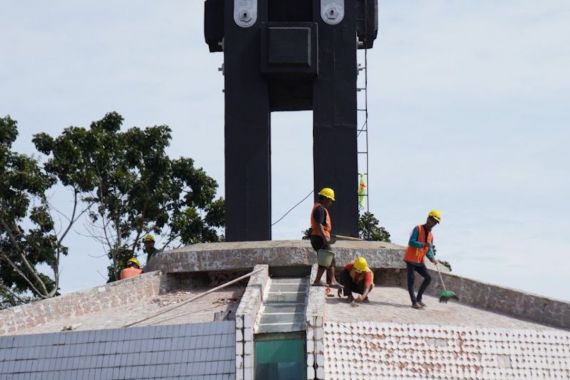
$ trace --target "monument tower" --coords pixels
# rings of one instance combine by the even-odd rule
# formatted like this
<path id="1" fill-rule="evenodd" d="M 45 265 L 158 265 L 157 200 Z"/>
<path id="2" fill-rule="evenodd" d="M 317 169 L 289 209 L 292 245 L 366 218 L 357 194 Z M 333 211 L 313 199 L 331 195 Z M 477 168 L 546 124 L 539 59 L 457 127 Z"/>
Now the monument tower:
<path id="1" fill-rule="evenodd" d="M 321 187 L 330 187 L 335 190 L 337 201 L 333 206 L 334 233 L 357 236 L 358 203 L 357 101 L 356 94 L 357 68 L 356 49 L 371 48 L 377 35 L 378 25 L 377 0 L 205 0 L 205 38 L 211 52 L 224 52 L 225 134 L 225 174 L 226 240 L 234 241 L 271 240 L 271 234 L 271 111 L 313 110 L 313 158 L 315 195 Z"/>

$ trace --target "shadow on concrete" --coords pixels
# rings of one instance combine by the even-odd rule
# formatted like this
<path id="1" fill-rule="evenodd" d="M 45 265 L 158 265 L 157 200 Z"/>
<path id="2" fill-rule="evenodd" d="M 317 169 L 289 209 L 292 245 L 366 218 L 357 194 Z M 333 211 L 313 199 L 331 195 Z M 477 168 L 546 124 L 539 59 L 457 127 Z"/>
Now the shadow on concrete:
<path id="1" fill-rule="evenodd" d="M 364 306 L 368 305 L 373 306 L 383 306 L 399 308 L 406 308 L 406 309 L 410 308 L 410 305 L 397 303 L 385 302 L 370 300 L 369 302 L 361 303 L 360 302 L 359 306 Z M 350 303 L 346 297 L 344 297 L 341 299 L 335 296 L 334 298 L 328 298 L 326 299 L 327 303 L 332 304 L 343 304 L 350 305 Z"/>

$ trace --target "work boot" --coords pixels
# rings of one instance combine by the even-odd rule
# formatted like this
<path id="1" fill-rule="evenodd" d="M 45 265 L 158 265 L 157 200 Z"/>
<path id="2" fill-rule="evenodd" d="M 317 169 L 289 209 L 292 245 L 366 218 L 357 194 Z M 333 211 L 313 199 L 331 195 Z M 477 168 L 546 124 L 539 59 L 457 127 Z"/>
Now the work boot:
<path id="1" fill-rule="evenodd" d="M 417 304 L 423 308 L 426 307 L 426 303 L 425 305 L 421 300 L 420 302 L 418 299 Z"/>
<path id="2" fill-rule="evenodd" d="M 418 309 L 419 310 L 423 308 L 417 303 L 413 303 L 411 307 L 415 309 Z"/>

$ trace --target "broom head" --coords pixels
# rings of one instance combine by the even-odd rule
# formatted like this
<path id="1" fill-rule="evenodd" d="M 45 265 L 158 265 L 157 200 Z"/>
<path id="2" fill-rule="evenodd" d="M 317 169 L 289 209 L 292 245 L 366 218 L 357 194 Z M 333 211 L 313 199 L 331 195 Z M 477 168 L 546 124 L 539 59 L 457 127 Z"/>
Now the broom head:
<path id="1" fill-rule="evenodd" d="M 439 302 L 442 303 L 446 303 L 451 299 L 458 301 L 459 299 L 455 292 L 454 292 L 450 290 L 445 290 L 441 292 L 439 296 Z"/>

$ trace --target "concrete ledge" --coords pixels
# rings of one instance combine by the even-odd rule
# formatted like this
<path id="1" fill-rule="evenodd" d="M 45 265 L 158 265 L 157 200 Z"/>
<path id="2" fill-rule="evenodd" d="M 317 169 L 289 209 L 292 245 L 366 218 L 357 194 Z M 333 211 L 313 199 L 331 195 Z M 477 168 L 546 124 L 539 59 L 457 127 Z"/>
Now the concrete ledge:
<path id="1" fill-rule="evenodd" d="M 471 279 L 447 273 L 441 273 L 447 288 L 457 293 L 461 303 L 489 311 L 496 312 L 510 316 L 568 330 L 570 330 L 570 303 L 565 302 L 512 289 L 476 281 Z M 427 289 L 429 294 L 436 295 L 443 290 L 437 272 L 430 270 L 433 286 Z"/>
<path id="2" fill-rule="evenodd" d="M 306 311 L 306 341 L 307 363 L 307 380 L 318 379 L 324 379 L 325 362 L 324 349 L 324 330 L 325 308 L 326 304 L 325 299 L 325 287 L 310 286 L 308 296 Z M 315 280 L 318 267 L 316 264 L 312 266 L 310 280 L 311 285 Z"/>
<path id="3" fill-rule="evenodd" d="M 162 252 L 155 256 L 148 265 L 151 270 L 160 270 L 165 273 L 249 269 L 258 264 L 265 264 L 273 266 L 308 266 L 316 263 L 316 254 L 309 241 L 303 240 L 296 241 L 269 241 L 196 244 L 175 250 Z M 365 256 L 371 268 L 405 268 L 402 260 L 404 247 L 382 242 L 352 241 L 338 241 L 332 246 L 338 265 L 343 265 L 354 260 L 358 256 Z"/>
<path id="4" fill-rule="evenodd" d="M 505 315 L 511 317 L 559 328 L 570 330 L 570 303 L 499 286 L 481 282 L 453 274 L 442 272 L 442 277 L 447 288 L 454 291 L 459 296 L 459 303 L 480 309 Z M 428 271 L 432 277 L 432 281 L 425 294 L 437 297 L 443 289 L 438 274 L 430 264 Z M 395 270 L 400 277 L 400 287 L 407 289 L 407 277 L 406 270 Z M 416 292 L 423 280 L 421 276 L 416 274 L 415 287 Z"/>
<path id="5" fill-rule="evenodd" d="M 269 282 L 269 269 L 268 265 L 255 265 L 254 271 L 260 270 L 261 271 L 251 276 L 246 289 L 242 297 L 236 313 L 236 332 L 235 336 L 236 342 L 236 379 L 252 379 L 254 371 L 254 339 L 253 339 L 257 315 L 263 302 L 265 292 Z"/>
<path id="6" fill-rule="evenodd" d="M 75 292 L 48 299 L 10 308 L 0 311 L 0 335 L 14 335 L 25 329 L 63 318 L 74 317 L 101 311 L 139 301 L 143 298 L 151 297 L 159 294 L 163 277 L 162 272 L 156 271 L 124 280 L 118 281 L 84 291 Z"/>

